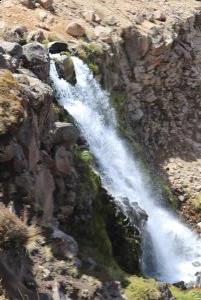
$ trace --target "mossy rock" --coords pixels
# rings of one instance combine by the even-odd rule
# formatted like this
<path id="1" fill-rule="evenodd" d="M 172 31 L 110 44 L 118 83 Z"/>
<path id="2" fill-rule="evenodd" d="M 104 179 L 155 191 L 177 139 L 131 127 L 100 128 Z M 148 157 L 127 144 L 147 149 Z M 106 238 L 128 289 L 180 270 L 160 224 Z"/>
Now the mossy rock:
<path id="1" fill-rule="evenodd" d="M 95 42 L 87 43 L 81 42 L 83 43 L 80 43 L 76 50 L 77 50 L 77 55 L 87 64 L 89 68 L 93 73 L 94 75 L 98 75 L 101 74 L 101 68 L 100 64 L 102 60 L 103 59 L 98 59 L 101 58 L 104 54 L 104 50 L 102 44 Z"/>
<path id="2" fill-rule="evenodd" d="M 16 129 L 16 125 L 17 126 L 21 123 L 23 116 L 23 110 L 22 99 L 20 95 L 20 87 L 16 80 L 13 77 L 11 72 L 6 70 L 7 71 L 2 71 L 4 72 L 0 74 L 0 135 L 4 135 L 5 134 L 10 130 Z"/>
<path id="3" fill-rule="evenodd" d="M 79 183 L 77 189 L 77 205 L 75 209 L 74 217 L 65 225 L 70 232 L 76 239 L 79 245 L 81 254 L 83 258 L 91 257 L 98 263 L 99 267 L 95 270 L 95 274 L 91 274 L 102 279 L 106 277 L 108 279 L 123 280 L 127 277 L 126 272 L 135 273 L 139 272 L 140 241 L 136 237 L 139 233 L 133 228 L 120 209 L 117 208 L 113 200 L 101 186 L 101 182 L 100 178 L 93 169 L 93 157 L 88 149 L 77 147 L 75 150 L 75 163 L 79 176 Z M 82 216 L 89 213 L 89 218 L 85 220 Z M 74 221 L 75 217 L 77 221 Z"/>

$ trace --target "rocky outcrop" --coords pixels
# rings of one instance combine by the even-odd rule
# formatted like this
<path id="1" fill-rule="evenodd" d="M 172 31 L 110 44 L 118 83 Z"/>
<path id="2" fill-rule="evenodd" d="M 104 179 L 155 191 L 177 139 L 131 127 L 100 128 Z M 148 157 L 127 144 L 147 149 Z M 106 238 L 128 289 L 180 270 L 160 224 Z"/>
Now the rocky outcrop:
<path id="1" fill-rule="evenodd" d="M 124 278 L 122 269 L 130 273 L 140 272 L 139 259 L 141 252 L 141 234 L 137 217 L 135 226 L 126 219 L 123 210 L 117 208 L 115 204 L 101 187 L 100 180 L 92 168 L 92 157 L 81 141 L 79 130 L 71 122 L 63 122 L 70 117 L 55 103 L 54 92 L 49 84 L 49 65 L 50 61 L 47 48 L 37 42 L 29 43 L 22 47 L 18 43 L 2 42 L 1 51 L 11 61 L 16 58 L 16 67 L 0 72 L 0 82 L 2 109 L 0 116 L 1 131 L 0 136 L 1 145 L 0 160 L 1 165 L 0 174 L 0 197 L 2 202 L 10 206 L 18 215 L 23 214 L 24 221 L 30 223 L 34 220 L 41 228 L 41 234 L 35 239 L 33 244 L 26 245 L 24 252 L 28 251 L 27 257 L 22 256 L 17 267 L 24 266 L 21 277 L 17 280 L 17 271 L 9 262 L 9 269 L 6 261 L 12 261 L 11 252 L 5 254 L 5 261 L 2 267 L 3 286 L 6 290 L 8 296 L 13 295 L 18 299 L 18 291 L 14 288 L 17 283 L 21 288 L 22 294 L 26 293 L 34 299 L 37 292 L 41 299 L 56 297 L 60 299 L 65 296 L 90 299 L 123 299 L 121 285 L 113 280 Z M 6 277 L 13 278 L 14 284 L 7 284 Z M 73 74 L 61 64 L 64 68 L 66 76 Z M 26 270 L 31 270 L 30 277 L 26 277 Z M 123 244 L 119 250 L 118 243 Z M 39 292 L 35 291 L 37 285 Z"/>

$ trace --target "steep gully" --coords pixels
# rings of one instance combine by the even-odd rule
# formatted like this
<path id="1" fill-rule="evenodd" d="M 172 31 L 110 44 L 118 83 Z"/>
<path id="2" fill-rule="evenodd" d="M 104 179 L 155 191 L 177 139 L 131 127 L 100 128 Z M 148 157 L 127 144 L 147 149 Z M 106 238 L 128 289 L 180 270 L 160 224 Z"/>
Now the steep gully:
<path id="1" fill-rule="evenodd" d="M 144 236 L 142 262 L 142 269 L 145 274 L 170 283 L 176 282 L 182 280 L 188 283 L 195 281 L 197 272 L 201 272 L 201 242 L 196 234 L 180 221 L 176 215 L 163 206 L 155 193 L 146 181 L 145 177 L 134 155 L 130 153 L 125 141 L 119 136 L 117 128 L 117 122 L 114 109 L 110 105 L 108 92 L 103 91 L 86 65 L 76 57 L 72 57 L 75 68 L 77 82 L 74 86 L 59 77 L 53 61 L 51 63 L 50 75 L 60 103 L 74 118 L 86 139 L 89 145 L 90 149 L 97 161 L 98 171 L 101 177 L 103 185 L 119 204 L 126 210 L 127 201 L 130 205 L 135 206 L 137 202 L 141 208 L 145 210 L 148 215 L 148 219 L 144 227 Z"/>

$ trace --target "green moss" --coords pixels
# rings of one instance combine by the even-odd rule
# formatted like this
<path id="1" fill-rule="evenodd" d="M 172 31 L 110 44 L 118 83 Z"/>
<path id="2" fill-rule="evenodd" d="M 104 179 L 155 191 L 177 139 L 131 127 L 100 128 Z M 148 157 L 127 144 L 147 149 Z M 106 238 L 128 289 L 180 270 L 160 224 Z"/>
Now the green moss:
<path id="1" fill-rule="evenodd" d="M 42 42 L 43 45 L 47 46 L 50 41 L 48 39 L 44 39 Z"/>
<path id="2" fill-rule="evenodd" d="M 125 92 L 113 91 L 112 93 L 111 91 L 110 97 L 112 104 L 117 111 L 117 114 L 119 110 L 122 109 L 122 108 L 124 104 L 127 99 L 127 96 Z"/>
<path id="3" fill-rule="evenodd" d="M 161 194 L 162 198 L 163 199 L 167 201 L 174 209 L 176 209 L 178 208 L 177 199 L 172 192 L 172 191 L 169 185 L 161 176 L 157 175 L 153 175 L 152 178 L 152 179 L 154 186 L 159 189 L 159 193 Z"/>
<path id="4" fill-rule="evenodd" d="M 64 51 L 60 53 L 67 56 L 67 57 L 71 57 L 72 56 L 70 52 L 71 51 Z"/>
<path id="5" fill-rule="evenodd" d="M 86 189 L 86 182 L 87 184 L 89 189 L 91 189 L 92 194 L 96 197 L 97 192 L 98 192 L 101 187 L 101 182 L 100 178 L 97 174 L 93 168 L 92 164 L 93 162 L 93 157 L 89 150 L 83 149 L 82 150 L 79 146 L 75 149 L 75 153 L 77 161 L 81 161 L 83 164 L 84 171 L 82 173 L 82 178 L 84 182 L 85 185 L 83 185 L 83 190 Z"/>
<path id="6" fill-rule="evenodd" d="M 104 189 L 102 190 L 100 178 L 93 169 L 93 157 L 87 149 L 78 147 L 75 149 L 76 163 L 77 169 L 79 170 L 78 174 L 80 175 L 79 184 L 77 188 L 80 208 L 78 207 L 76 215 L 82 215 L 83 207 L 86 207 L 86 199 L 92 200 L 91 210 L 92 208 L 91 217 L 87 220 L 80 220 L 78 224 L 71 224 L 72 233 L 78 241 L 83 258 L 86 257 L 92 257 L 97 262 L 99 267 L 90 274 L 101 279 L 112 279 L 124 281 L 126 277 L 126 272 L 122 270 L 122 265 L 129 262 L 130 257 L 132 257 L 131 265 L 136 258 L 136 252 L 134 248 L 137 247 L 134 240 L 134 233 L 128 226 L 124 215 L 117 214 L 116 207 L 115 205 Z M 121 249 L 126 249 L 126 254 L 124 257 Z M 123 247 L 118 247 L 120 242 Z M 77 212 L 79 208 L 82 212 Z M 88 272 L 88 270 L 83 270 L 84 272 Z M 120 256 L 123 260 L 119 259 Z"/>
<path id="7" fill-rule="evenodd" d="M 150 300 L 148 299 L 155 300 L 159 300 L 161 295 L 160 291 L 158 289 L 157 282 L 153 279 L 145 279 L 141 277 L 140 277 L 133 276 L 128 278 L 129 282 L 128 286 L 125 289 L 125 293 L 128 299 L 129 300 Z"/>
<path id="8" fill-rule="evenodd" d="M 187 290 L 188 291 L 183 291 L 175 287 L 171 287 L 170 289 L 173 295 L 176 299 L 177 300 L 200 300 L 201 298 L 201 290 L 197 289 Z"/>
<path id="9" fill-rule="evenodd" d="M 201 211 L 201 193 L 199 193 L 199 195 L 198 193 L 194 199 L 192 199 L 192 204 L 195 210 L 197 211 Z"/>

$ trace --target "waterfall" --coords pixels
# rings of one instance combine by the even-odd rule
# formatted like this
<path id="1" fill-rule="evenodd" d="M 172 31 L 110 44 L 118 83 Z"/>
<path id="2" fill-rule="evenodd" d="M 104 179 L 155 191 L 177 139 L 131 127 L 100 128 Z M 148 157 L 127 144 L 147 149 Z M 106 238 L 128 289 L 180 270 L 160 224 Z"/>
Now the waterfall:
<path id="1" fill-rule="evenodd" d="M 162 206 L 160 199 L 154 194 L 135 157 L 129 150 L 124 140 L 119 136 L 117 128 L 117 122 L 114 109 L 110 106 L 109 94 L 103 90 L 95 79 L 87 66 L 78 57 L 72 57 L 75 69 L 77 84 L 74 86 L 64 80 L 59 78 L 53 60 L 51 62 L 50 75 L 55 89 L 57 93 L 59 102 L 73 117 L 81 130 L 89 145 L 90 149 L 97 161 L 98 169 L 103 185 L 114 198 L 123 205 L 122 199 L 128 199 L 130 205 L 134 205 L 138 203 L 140 207 L 146 211 L 148 215 L 148 219 L 144 238 L 143 249 L 142 267 L 145 273 L 158 279 L 164 281 L 171 283 L 179 281 L 191 282 L 196 279 L 195 273 L 201 271 L 201 242 L 193 231 L 180 221 L 178 217 L 172 212 Z"/>

